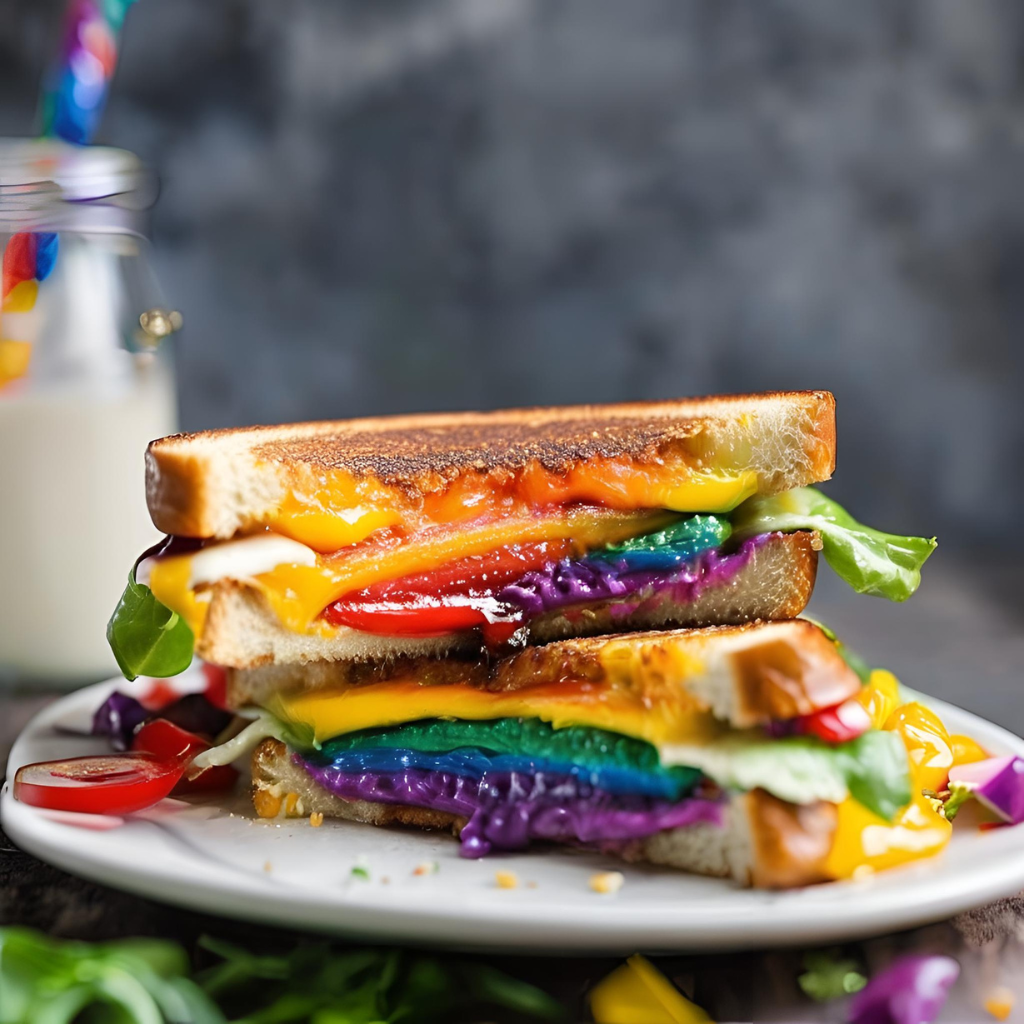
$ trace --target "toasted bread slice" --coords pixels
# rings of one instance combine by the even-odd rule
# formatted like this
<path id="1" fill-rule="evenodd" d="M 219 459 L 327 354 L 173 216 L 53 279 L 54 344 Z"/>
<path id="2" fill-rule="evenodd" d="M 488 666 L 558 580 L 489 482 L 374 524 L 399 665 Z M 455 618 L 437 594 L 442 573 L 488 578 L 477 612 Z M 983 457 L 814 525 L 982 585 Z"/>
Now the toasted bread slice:
<path id="1" fill-rule="evenodd" d="M 705 588 L 695 602 L 680 604 L 667 597 L 640 592 L 636 596 L 569 609 L 539 617 L 529 624 L 531 644 L 571 637 L 643 629 L 679 628 L 793 618 L 805 608 L 813 589 L 817 562 L 814 536 L 806 532 L 773 535 L 755 551 L 749 562 L 730 580 Z M 282 626 L 258 590 L 239 582 L 226 580 L 214 585 L 210 606 L 196 650 L 207 661 L 239 670 L 269 664 L 296 665 L 320 661 L 384 660 L 402 656 L 440 656 L 479 651 L 479 640 L 467 633 L 428 639 L 379 636 L 340 626 L 326 636 L 296 633 Z"/>
<path id="2" fill-rule="evenodd" d="M 479 660 L 401 658 L 382 663 L 320 662 L 304 665 L 273 665 L 246 671 L 228 671 L 227 696 L 229 706 L 266 705 L 275 694 L 307 692 L 413 679 L 426 684 L 456 684 L 509 691 L 537 685 L 582 680 L 596 686 L 610 683 L 645 693 L 677 687 L 681 700 L 709 709 L 717 718 L 739 729 L 796 717 L 838 704 L 860 691 L 861 681 L 840 655 L 835 645 L 812 621 L 797 619 L 787 621 L 566 640 L 527 650 L 492 664 Z"/>
<path id="3" fill-rule="evenodd" d="M 633 862 L 646 862 L 695 873 L 733 879 L 740 884 L 766 888 L 797 887 L 827 880 L 824 866 L 835 836 L 837 818 L 836 805 L 820 802 L 802 806 L 784 802 L 761 790 L 732 796 L 722 825 L 697 824 L 661 832 L 623 846 L 620 855 Z M 450 829 L 457 837 L 466 819 L 446 812 L 404 805 L 342 799 L 321 786 L 291 757 L 284 743 L 268 738 L 257 747 L 252 756 L 252 780 L 254 808 L 261 817 L 291 816 L 304 817 L 313 814 L 382 826 L 398 825 L 429 829 Z"/>
<path id="4" fill-rule="evenodd" d="M 305 492 L 333 473 L 394 488 L 413 498 L 443 491 L 461 475 L 474 474 L 500 482 L 535 465 L 562 476 L 590 460 L 626 460 L 630 465 L 666 468 L 683 480 L 693 473 L 754 471 L 759 492 L 775 492 L 828 479 L 835 463 L 834 397 L 828 392 L 814 391 L 686 399 L 677 401 L 405 416 L 216 431 L 168 437 L 152 442 L 147 453 L 147 497 L 154 524 L 166 534 L 221 539 L 269 520 L 290 491 Z"/>

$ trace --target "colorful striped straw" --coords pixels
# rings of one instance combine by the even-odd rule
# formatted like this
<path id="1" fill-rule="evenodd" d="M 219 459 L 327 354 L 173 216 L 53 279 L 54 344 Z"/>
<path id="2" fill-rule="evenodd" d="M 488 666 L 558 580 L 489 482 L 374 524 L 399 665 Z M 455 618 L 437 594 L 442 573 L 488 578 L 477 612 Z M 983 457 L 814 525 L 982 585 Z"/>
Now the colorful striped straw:
<path id="1" fill-rule="evenodd" d="M 132 0 L 71 0 L 66 10 L 58 59 L 47 78 L 42 100 L 43 134 L 76 144 L 88 144 L 93 139 L 101 117 L 117 58 L 119 34 Z M 18 314 L 31 313 L 35 306 L 39 285 L 51 273 L 57 256 L 58 240 L 57 233 L 19 232 L 11 236 L 4 249 L 0 279 L 0 387 L 27 374 L 35 331 L 31 323 L 23 323 Z"/>
<path id="2" fill-rule="evenodd" d="M 109 83 L 116 66 L 119 36 L 127 11 L 133 0 L 71 0 L 66 11 L 58 58 L 47 79 L 42 102 L 43 125 L 42 134 L 57 137 L 76 144 L 87 144 L 93 140 L 106 101 Z"/>

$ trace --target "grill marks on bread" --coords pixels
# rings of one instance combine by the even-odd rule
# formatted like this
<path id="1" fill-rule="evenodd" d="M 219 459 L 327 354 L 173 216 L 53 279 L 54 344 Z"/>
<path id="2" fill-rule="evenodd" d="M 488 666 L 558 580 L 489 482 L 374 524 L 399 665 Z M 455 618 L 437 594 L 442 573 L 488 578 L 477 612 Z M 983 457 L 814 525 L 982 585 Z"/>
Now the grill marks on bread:
<path id="1" fill-rule="evenodd" d="M 480 473 L 519 472 L 534 464 L 560 475 L 588 460 L 627 458 L 642 463 L 652 461 L 702 432 L 706 426 L 700 421 L 655 417 L 614 417 L 602 422 L 593 419 L 520 421 L 495 417 L 470 423 L 375 430 L 349 430 L 312 437 L 300 437 L 265 443 L 253 449 L 256 456 L 271 462 L 304 463 L 326 470 L 341 469 L 360 477 L 370 476 L 390 486 L 427 485 L 433 479 L 447 481 L 470 470 Z"/>

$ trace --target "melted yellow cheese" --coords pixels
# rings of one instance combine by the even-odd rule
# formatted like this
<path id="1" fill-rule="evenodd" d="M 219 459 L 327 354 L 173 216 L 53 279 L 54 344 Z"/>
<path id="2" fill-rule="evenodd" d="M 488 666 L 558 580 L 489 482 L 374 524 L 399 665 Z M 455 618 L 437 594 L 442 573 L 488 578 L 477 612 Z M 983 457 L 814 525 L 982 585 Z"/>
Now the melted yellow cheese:
<path id="1" fill-rule="evenodd" d="M 613 731 L 656 744 L 705 740 L 720 734 L 723 727 L 680 688 L 674 689 L 672 698 L 653 702 L 651 694 L 640 688 L 631 690 L 572 681 L 501 691 L 489 691 L 460 684 L 425 685 L 412 680 L 358 686 L 339 691 L 278 696 L 270 709 L 284 720 L 310 729 L 319 744 L 336 736 L 365 729 L 390 726 L 423 719 L 444 718 L 464 720 L 484 720 L 508 717 L 533 717 L 549 723 L 554 727 L 587 726 Z"/>
<path id="2" fill-rule="evenodd" d="M 363 504 L 356 495 L 352 504 L 331 505 L 324 500 L 325 496 L 314 493 L 304 497 L 290 492 L 267 523 L 274 531 L 306 544 L 320 552 L 330 552 L 359 543 L 378 530 L 400 525 L 403 517 L 397 510 Z"/>
<path id="3" fill-rule="evenodd" d="M 209 593 L 202 601 L 190 585 L 192 570 L 192 555 L 177 555 L 153 560 L 148 584 L 156 599 L 181 616 L 189 626 L 197 638 L 201 634 L 209 601 Z"/>
<path id="4" fill-rule="evenodd" d="M 368 477 L 358 478 L 338 469 L 326 474 L 292 470 L 297 475 L 277 509 L 265 521 L 270 528 L 326 554 L 357 544 L 381 529 L 394 527 L 406 535 L 435 526 L 453 525 L 484 516 L 508 515 L 519 518 L 559 506 L 586 504 L 626 512 L 648 509 L 664 509 L 679 512 L 726 513 L 757 492 L 757 474 L 749 470 L 709 473 L 676 466 L 636 464 L 632 459 L 615 460 L 594 458 L 559 475 L 535 462 L 518 473 L 464 474 L 434 493 L 414 494 Z"/>

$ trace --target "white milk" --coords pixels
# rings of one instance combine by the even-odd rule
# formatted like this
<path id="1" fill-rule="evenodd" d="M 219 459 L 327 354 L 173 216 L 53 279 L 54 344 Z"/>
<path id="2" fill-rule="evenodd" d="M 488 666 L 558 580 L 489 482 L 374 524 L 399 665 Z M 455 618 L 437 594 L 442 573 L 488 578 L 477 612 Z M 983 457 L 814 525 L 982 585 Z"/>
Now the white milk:
<path id="1" fill-rule="evenodd" d="M 158 359 L 117 384 L 82 381 L 33 389 L 0 397 L 0 673 L 67 685 L 116 674 L 116 665 L 105 639 L 105 626 L 126 583 L 127 575 L 136 557 L 159 537 L 147 513 L 144 482 L 144 450 L 149 441 L 175 431 L 176 417 L 174 385 L 170 367 Z"/>
<path id="2" fill-rule="evenodd" d="M 174 374 L 161 338 L 146 334 L 147 314 L 163 308 L 143 233 L 144 211 L 154 196 L 153 181 L 132 154 L 102 147 L 75 147 L 53 140 L 0 139 L 0 253 L 16 233 L 57 232 L 56 261 L 33 295 L 0 309 L 0 339 L 29 344 L 31 357 L 25 374 L 0 386 L 0 683 L 32 680 L 43 686 L 69 686 L 114 674 L 116 667 L 104 630 L 136 558 L 157 539 L 145 503 L 144 454 L 147 443 L 176 429 Z"/>

